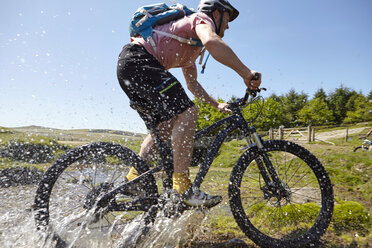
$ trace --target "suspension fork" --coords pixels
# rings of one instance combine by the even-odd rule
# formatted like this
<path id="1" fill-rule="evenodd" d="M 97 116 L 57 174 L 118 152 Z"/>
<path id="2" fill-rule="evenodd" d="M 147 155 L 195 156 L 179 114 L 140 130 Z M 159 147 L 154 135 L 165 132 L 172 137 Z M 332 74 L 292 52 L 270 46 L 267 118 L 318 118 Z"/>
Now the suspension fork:
<path id="1" fill-rule="evenodd" d="M 256 145 L 259 151 L 260 151 L 261 157 L 256 158 L 255 160 L 258 166 L 260 173 L 262 176 L 265 183 L 273 192 L 273 193 L 277 193 L 275 189 L 279 189 L 279 193 L 284 192 L 284 188 L 276 171 L 267 154 L 264 150 L 264 148 L 263 143 L 261 138 L 256 131 L 257 130 L 253 127 L 249 127 L 248 129 L 249 135 L 246 135 L 248 143 L 251 145 L 251 144 L 256 143 Z"/>

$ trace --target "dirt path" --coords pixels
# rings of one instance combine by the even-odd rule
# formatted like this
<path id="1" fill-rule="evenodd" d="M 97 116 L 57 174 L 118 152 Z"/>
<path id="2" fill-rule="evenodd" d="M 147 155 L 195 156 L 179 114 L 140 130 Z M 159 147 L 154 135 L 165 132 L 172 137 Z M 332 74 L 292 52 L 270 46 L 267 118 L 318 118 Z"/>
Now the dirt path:
<path id="1" fill-rule="evenodd" d="M 329 142 L 330 139 L 339 138 L 345 137 L 346 133 L 346 128 L 344 129 L 331 131 L 325 132 L 316 132 L 315 135 L 315 141 L 322 141 Z M 348 131 L 349 136 L 350 135 L 362 132 L 365 128 L 366 127 L 362 127 L 361 128 L 357 128 L 349 129 Z M 307 137 L 305 136 L 301 136 L 303 137 L 298 137 L 294 138 L 288 137 L 288 140 L 292 140 L 298 142 L 307 142 Z"/>
<path id="2" fill-rule="evenodd" d="M 315 138 L 315 139 L 324 140 L 326 141 L 330 139 L 337 138 L 345 137 L 346 133 L 346 129 L 342 129 L 344 130 L 338 130 L 326 132 L 318 133 L 316 133 Z M 350 135 L 354 134 L 359 133 L 365 129 L 365 127 L 362 127 L 360 128 L 349 129 L 348 131 L 349 136 Z"/>

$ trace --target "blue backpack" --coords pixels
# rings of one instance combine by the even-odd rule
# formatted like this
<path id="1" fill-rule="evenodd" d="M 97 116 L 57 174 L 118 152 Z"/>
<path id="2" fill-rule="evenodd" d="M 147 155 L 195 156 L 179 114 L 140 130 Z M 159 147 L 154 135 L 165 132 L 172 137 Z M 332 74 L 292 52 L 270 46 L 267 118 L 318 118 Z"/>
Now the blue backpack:
<path id="1" fill-rule="evenodd" d="M 164 3 L 159 3 L 157 4 L 147 5 L 139 8 L 133 15 L 130 22 L 129 29 L 131 37 L 141 36 L 147 41 L 151 43 L 155 50 L 157 49 L 153 40 L 153 32 L 159 33 L 177 40 L 180 42 L 185 43 L 192 46 L 203 46 L 200 40 L 196 39 L 189 38 L 189 39 L 180 37 L 172 34 L 160 31 L 153 29 L 154 26 L 164 24 L 174 20 L 176 20 L 195 13 L 194 11 L 181 4 L 173 5 L 169 7 Z"/>

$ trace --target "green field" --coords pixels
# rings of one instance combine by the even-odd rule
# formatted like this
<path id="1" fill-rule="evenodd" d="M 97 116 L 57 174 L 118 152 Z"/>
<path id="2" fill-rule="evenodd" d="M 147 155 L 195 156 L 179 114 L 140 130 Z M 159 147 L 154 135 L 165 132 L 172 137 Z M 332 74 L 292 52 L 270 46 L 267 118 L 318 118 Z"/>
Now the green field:
<path id="1" fill-rule="evenodd" d="M 367 127 L 362 132 L 350 136 L 346 143 L 344 137 L 331 140 L 335 145 L 319 142 L 314 142 L 310 144 L 302 144 L 320 160 L 326 169 L 333 184 L 336 203 L 334 214 L 331 225 L 324 236 L 322 242 L 325 247 L 370 247 L 372 243 L 372 236 L 371 231 L 372 221 L 370 216 L 372 212 L 372 184 L 370 180 L 372 173 L 372 153 L 364 152 L 353 152 L 353 147 L 361 144 L 359 137 L 368 131 Z M 37 163 L 33 160 L 22 159 L 0 158 L 0 169 L 17 166 L 24 166 L 35 167 L 43 170 L 47 169 L 54 160 L 67 149 L 91 142 L 102 141 L 108 141 L 118 143 L 126 146 L 137 152 L 145 135 L 111 130 L 62 130 L 37 127 L 17 128 L 10 128 L 0 127 L 0 150 L 5 149 L 12 144 L 29 144 L 46 146 L 50 147 L 50 157 L 41 162 Z M 224 201 L 218 206 L 210 210 L 202 224 L 197 236 L 189 243 L 189 247 L 202 247 L 202 244 L 220 244 L 232 238 L 240 238 L 250 245 L 254 245 L 240 230 L 233 218 L 228 205 L 227 187 L 231 170 L 236 161 L 243 152 L 239 149 L 246 145 L 245 140 L 232 140 L 223 145 L 210 170 L 202 186 L 202 190 L 212 193 L 223 195 Z M 198 167 L 192 167 L 191 172 L 192 178 L 197 173 Z M 326 132 L 327 128 L 323 128 L 321 132 Z"/>

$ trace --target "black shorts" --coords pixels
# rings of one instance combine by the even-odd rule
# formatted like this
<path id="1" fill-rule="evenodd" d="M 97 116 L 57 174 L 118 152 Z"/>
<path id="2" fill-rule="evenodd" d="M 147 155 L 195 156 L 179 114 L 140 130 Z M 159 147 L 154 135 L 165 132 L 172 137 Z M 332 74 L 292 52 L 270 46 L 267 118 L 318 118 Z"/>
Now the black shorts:
<path id="1" fill-rule="evenodd" d="M 148 129 L 155 127 L 161 122 L 166 121 L 190 108 L 194 103 L 190 100 L 179 81 L 161 65 L 159 61 L 154 57 L 142 46 L 130 43 L 124 46 L 122 51 L 119 56 L 117 71 L 117 76 L 121 87 L 129 98 L 131 107 L 137 110 L 139 114 L 144 121 Z"/>

